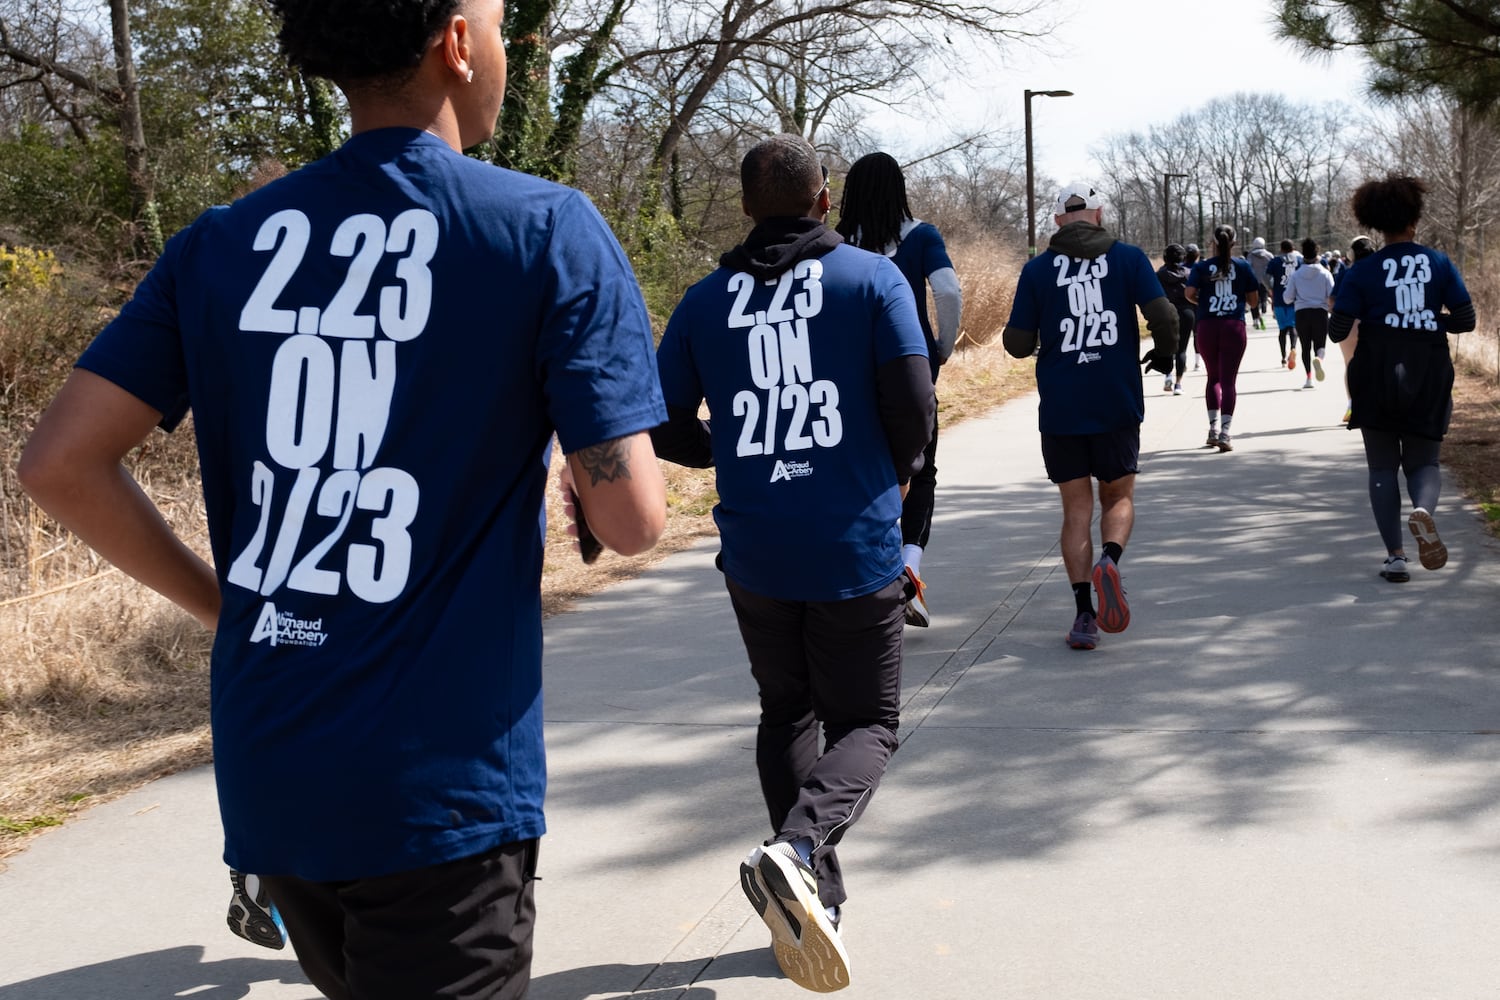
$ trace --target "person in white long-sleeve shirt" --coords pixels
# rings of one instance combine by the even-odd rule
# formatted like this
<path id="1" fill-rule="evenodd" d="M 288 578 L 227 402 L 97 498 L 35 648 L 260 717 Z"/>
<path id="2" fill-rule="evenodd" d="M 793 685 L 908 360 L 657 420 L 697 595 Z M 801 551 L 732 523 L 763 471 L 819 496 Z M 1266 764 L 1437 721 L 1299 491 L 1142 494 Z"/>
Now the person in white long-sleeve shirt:
<path id="1" fill-rule="evenodd" d="M 1306 238 L 1302 244 L 1303 264 L 1294 271 L 1289 278 L 1283 296 L 1284 304 L 1294 307 L 1296 330 L 1301 346 L 1306 377 L 1303 389 L 1314 389 L 1314 380 L 1323 381 L 1325 377 L 1323 362 L 1326 349 L 1328 318 L 1333 302 L 1334 279 L 1328 269 L 1319 262 L 1317 242 Z"/>

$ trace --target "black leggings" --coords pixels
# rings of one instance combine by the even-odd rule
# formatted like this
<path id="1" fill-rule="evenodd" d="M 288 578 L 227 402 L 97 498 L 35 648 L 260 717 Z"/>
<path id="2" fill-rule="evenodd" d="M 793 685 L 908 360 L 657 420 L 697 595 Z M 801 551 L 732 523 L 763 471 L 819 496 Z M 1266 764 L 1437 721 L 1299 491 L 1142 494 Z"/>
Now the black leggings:
<path id="1" fill-rule="evenodd" d="M 1188 306 L 1179 306 L 1178 346 L 1175 361 L 1176 382 L 1181 383 L 1186 367 L 1186 363 L 1191 347 L 1194 327 L 1196 320 L 1195 308 Z"/>
<path id="2" fill-rule="evenodd" d="M 1371 504 L 1379 532 L 1388 552 L 1404 550 L 1400 487 L 1397 477 L 1398 470 L 1404 473 L 1408 494 L 1413 507 L 1422 507 L 1430 513 L 1434 511 L 1439 499 L 1441 484 L 1439 461 L 1441 442 L 1409 434 L 1362 428 L 1368 468 L 1368 487 Z"/>
<path id="3" fill-rule="evenodd" d="M 923 456 L 923 466 L 910 480 L 909 489 L 902 506 L 901 524 L 903 545 L 914 544 L 925 549 L 930 537 L 931 523 L 935 505 L 935 492 L 937 468 L 935 463 L 938 435 L 938 417 L 934 409 L 932 434 Z"/>
<path id="4" fill-rule="evenodd" d="M 1312 361 L 1315 353 L 1320 356 L 1326 347 L 1328 318 L 1328 313 L 1322 308 L 1298 309 L 1295 314 L 1296 328 L 1302 351 L 1304 369 L 1310 378 L 1313 368 Z"/>

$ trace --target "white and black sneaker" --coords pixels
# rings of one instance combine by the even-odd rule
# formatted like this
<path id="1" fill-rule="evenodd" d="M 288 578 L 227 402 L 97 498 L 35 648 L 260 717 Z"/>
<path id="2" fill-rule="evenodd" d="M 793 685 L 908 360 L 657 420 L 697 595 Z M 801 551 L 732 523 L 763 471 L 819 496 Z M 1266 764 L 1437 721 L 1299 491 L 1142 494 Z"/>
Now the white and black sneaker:
<path id="1" fill-rule="evenodd" d="M 814 992 L 833 992 L 849 986 L 849 963 L 838 928 L 818 897 L 816 877 L 789 843 L 779 842 L 752 850 L 740 867 L 742 889 L 773 935 L 772 949 L 783 973 L 799 986 Z"/>
<path id="2" fill-rule="evenodd" d="M 916 570 L 908 564 L 904 571 L 907 578 L 906 589 L 906 602 L 904 610 L 905 624 L 917 627 L 929 627 L 931 623 L 931 614 L 925 599 L 925 585 Z"/>
<path id="3" fill-rule="evenodd" d="M 282 920 L 259 877 L 231 870 L 230 874 L 233 892 L 227 915 L 228 926 L 233 933 L 255 944 L 276 950 L 282 950 L 287 942 L 287 934 Z"/>
<path id="4" fill-rule="evenodd" d="M 1409 581 L 1410 576 L 1406 561 L 1403 556 L 1390 555 L 1386 557 L 1379 575 L 1389 582 L 1400 583 Z"/>

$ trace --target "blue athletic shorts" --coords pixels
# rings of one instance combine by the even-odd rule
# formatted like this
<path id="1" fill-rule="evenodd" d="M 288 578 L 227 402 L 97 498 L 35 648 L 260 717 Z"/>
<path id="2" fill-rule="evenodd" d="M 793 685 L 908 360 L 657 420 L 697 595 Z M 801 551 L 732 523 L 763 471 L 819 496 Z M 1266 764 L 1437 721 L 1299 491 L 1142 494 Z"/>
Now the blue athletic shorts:
<path id="1" fill-rule="evenodd" d="M 1294 306 L 1277 303 L 1275 307 L 1275 317 L 1277 325 L 1280 330 L 1294 331 L 1296 327 Z"/>

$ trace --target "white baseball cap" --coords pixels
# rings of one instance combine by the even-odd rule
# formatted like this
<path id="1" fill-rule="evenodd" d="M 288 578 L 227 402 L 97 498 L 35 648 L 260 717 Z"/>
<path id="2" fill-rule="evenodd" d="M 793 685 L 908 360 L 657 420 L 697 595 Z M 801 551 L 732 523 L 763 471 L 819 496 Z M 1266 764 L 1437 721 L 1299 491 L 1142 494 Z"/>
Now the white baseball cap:
<path id="1" fill-rule="evenodd" d="M 1076 181 L 1064 186 L 1058 195 L 1053 211 L 1053 215 L 1062 215 L 1077 211 L 1101 208 L 1103 203 L 1102 196 L 1091 183 L 1084 181 Z"/>

